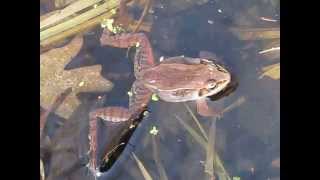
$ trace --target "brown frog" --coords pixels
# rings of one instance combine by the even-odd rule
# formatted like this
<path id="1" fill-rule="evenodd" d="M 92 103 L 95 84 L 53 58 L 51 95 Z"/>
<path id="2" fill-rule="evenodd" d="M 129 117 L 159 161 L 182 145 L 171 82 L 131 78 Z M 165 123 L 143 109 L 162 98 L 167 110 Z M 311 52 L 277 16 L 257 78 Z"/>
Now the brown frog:
<path id="1" fill-rule="evenodd" d="M 136 78 L 131 90 L 132 94 L 129 101 L 129 108 L 119 107 L 108 107 L 98 109 L 90 113 L 90 149 L 92 157 L 90 164 L 90 168 L 95 171 L 97 166 L 97 161 L 95 157 L 96 151 L 96 119 L 98 118 L 115 123 L 133 120 L 139 116 L 145 109 L 153 93 L 159 96 L 163 101 L 172 102 L 178 102 L 195 101 L 197 105 L 197 112 L 203 116 L 212 116 L 216 114 L 213 110 L 208 107 L 206 101 L 206 97 L 214 95 L 225 89 L 231 81 L 231 75 L 224 67 L 204 58 L 194 58 L 179 56 L 166 59 L 157 64 L 155 62 L 151 46 L 149 41 L 145 34 L 141 33 L 136 33 L 116 35 L 112 36 L 106 29 L 100 40 L 101 44 L 121 48 L 136 47 L 136 53 L 134 59 L 134 74 Z"/>

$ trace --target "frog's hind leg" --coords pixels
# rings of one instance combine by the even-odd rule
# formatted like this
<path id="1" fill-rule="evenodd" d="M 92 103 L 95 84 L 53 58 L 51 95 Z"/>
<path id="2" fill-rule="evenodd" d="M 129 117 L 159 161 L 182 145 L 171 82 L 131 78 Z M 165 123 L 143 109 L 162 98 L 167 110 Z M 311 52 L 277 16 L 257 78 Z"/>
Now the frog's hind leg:
<path id="1" fill-rule="evenodd" d="M 133 117 L 137 117 L 139 113 L 143 112 L 145 110 L 147 105 L 151 98 L 152 94 L 152 92 L 144 86 L 142 82 L 139 81 L 135 81 L 132 86 L 131 90 L 131 94 L 132 94 L 129 98 L 129 105 L 130 113 L 131 113 Z"/>
<path id="2" fill-rule="evenodd" d="M 209 107 L 206 101 L 206 99 L 200 99 L 196 101 L 197 107 L 197 111 L 201 116 L 208 117 L 221 117 L 222 113 L 222 110 L 215 108 L 217 109 L 213 109 Z"/>
<path id="3" fill-rule="evenodd" d="M 146 108 L 147 104 L 151 98 L 152 92 L 148 89 L 139 81 L 135 81 L 133 85 L 131 90 L 132 94 L 129 99 L 129 109 L 122 107 L 115 107 L 117 106 L 112 107 L 100 108 L 93 111 L 89 114 L 90 119 L 89 128 L 90 153 L 91 159 L 89 163 L 89 167 L 92 172 L 96 175 L 98 171 L 98 164 L 100 164 L 100 160 L 97 157 L 97 139 L 97 123 L 98 119 L 101 119 L 107 123 L 112 124 L 115 126 L 120 126 L 114 130 L 118 132 L 112 132 L 112 134 L 119 136 L 120 133 L 123 132 L 123 129 L 127 128 L 131 125 L 134 120 L 139 119 L 142 113 Z M 111 144 L 111 147 L 106 147 L 111 148 L 119 144 Z M 114 137 L 107 137 L 112 139 Z M 107 150 L 105 154 L 109 152 Z M 110 128 L 113 129 L 115 128 Z"/>
<path id="4" fill-rule="evenodd" d="M 90 112 L 89 116 L 90 120 L 89 125 L 89 146 L 90 157 L 89 168 L 96 176 L 99 171 L 98 170 L 98 164 L 99 166 L 101 160 L 97 159 L 97 149 L 98 145 L 97 132 L 97 127 L 98 119 L 102 119 L 104 121 L 108 123 L 114 124 L 115 126 L 119 126 L 123 124 L 121 127 L 125 128 L 129 126 L 130 124 L 130 116 L 129 109 L 122 107 L 108 107 L 104 108 L 100 108 Z M 113 133 L 113 134 L 118 135 L 117 133 Z M 111 138 L 113 137 L 109 137 L 107 138 Z"/>
<path id="5" fill-rule="evenodd" d="M 100 39 L 101 46 L 102 45 L 106 45 L 114 47 L 123 48 L 127 48 L 135 46 L 137 48 L 134 60 L 134 68 L 136 77 L 139 76 L 139 72 L 144 69 L 154 66 L 155 63 L 151 45 L 147 37 L 144 33 L 131 33 L 112 35 L 110 33 L 107 29 L 105 29 Z"/>

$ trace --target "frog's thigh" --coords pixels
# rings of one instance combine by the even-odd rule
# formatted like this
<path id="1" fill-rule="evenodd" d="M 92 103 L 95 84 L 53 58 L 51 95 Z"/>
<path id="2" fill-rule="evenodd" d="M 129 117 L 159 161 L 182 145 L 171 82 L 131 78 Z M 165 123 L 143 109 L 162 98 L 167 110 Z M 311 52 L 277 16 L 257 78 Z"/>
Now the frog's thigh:
<path id="1" fill-rule="evenodd" d="M 151 91 L 144 86 L 142 82 L 138 81 L 135 81 L 132 86 L 131 90 L 132 94 L 129 98 L 129 108 L 131 111 L 135 111 L 135 109 L 138 109 L 142 108 L 143 109 L 148 103 L 151 97 L 152 93 Z"/>
<path id="2" fill-rule="evenodd" d="M 169 64 L 173 63 L 184 64 L 200 64 L 200 58 L 193 58 L 181 56 L 175 56 L 177 57 L 172 57 L 164 59 L 161 63 L 162 64 Z"/>
<path id="3" fill-rule="evenodd" d="M 206 99 L 200 99 L 196 101 L 197 107 L 197 111 L 201 116 L 208 117 L 220 116 L 221 115 L 221 111 L 219 110 L 215 110 L 209 107 L 206 101 Z"/>

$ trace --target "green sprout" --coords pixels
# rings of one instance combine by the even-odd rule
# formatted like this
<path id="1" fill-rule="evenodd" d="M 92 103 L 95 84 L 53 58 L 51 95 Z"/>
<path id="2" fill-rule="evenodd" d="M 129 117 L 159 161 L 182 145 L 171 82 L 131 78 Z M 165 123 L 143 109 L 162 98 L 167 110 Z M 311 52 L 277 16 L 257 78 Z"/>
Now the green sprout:
<path id="1" fill-rule="evenodd" d="M 232 180 L 240 180 L 242 179 L 238 176 L 234 176 L 233 178 L 232 176 Z"/>
<path id="2" fill-rule="evenodd" d="M 151 99 L 154 101 L 159 101 L 159 97 L 155 94 L 153 94 Z"/>
<path id="3" fill-rule="evenodd" d="M 114 20 L 115 19 L 104 19 L 103 21 L 102 19 L 101 26 L 102 28 L 106 28 L 110 31 L 116 34 L 124 31 L 124 29 L 119 26 L 113 26 Z"/>

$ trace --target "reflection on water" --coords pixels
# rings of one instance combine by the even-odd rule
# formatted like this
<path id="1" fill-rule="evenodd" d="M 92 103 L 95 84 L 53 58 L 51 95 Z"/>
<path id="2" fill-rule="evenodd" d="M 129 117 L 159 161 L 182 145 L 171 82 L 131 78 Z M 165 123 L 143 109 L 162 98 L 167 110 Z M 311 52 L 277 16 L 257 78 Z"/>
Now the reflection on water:
<path id="1" fill-rule="evenodd" d="M 182 5 L 176 8 L 178 2 L 170 3 L 165 1 L 155 2 L 152 16 L 154 20 L 150 38 L 156 58 L 181 55 L 197 57 L 199 52 L 203 50 L 214 52 L 232 72 L 237 78 L 239 85 L 235 92 L 230 95 L 219 100 L 209 103 L 210 107 L 224 109 L 240 99 L 240 103 L 224 113 L 223 117 L 216 122 L 214 150 L 217 154 L 213 171 L 217 174 L 223 167 L 230 178 L 251 179 L 278 179 L 280 172 L 280 91 L 280 81 L 268 77 L 258 78 L 261 74 L 260 68 L 280 61 L 279 56 L 270 59 L 266 56 L 259 55 L 259 51 L 264 50 L 268 42 L 261 40 L 241 40 L 228 29 L 232 27 L 279 27 L 279 5 L 277 0 L 263 1 L 229 1 L 209 1 L 205 3 L 191 3 Z M 148 107 L 150 113 L 137 128 L 119 161 L 111 170 L 110 175 L 102 175 L 99 179 L 144 179 L 146 175 L 141 169 L 141 164 L 150 176 L 154 179 L 206 179 L 210 177 L 205 171 L 207 152 L 204 147 L 208 145 L 208 138 L 213 120 L 208 118 L 198 117 L 199 125 L 194 119 L 183 103 L 169 103 L 161 101 L 152 101 Z M 54 144 L 46 171 L 50 172 L 48 179 L 94 179 L 86 169 L 88 142 L 87 138 L 88 130 L 88 119 L 87 112 L 93 108 L 97 94 L 88 94 L 80 97 L 82 104 L 74 114 L 72 118 L 66 122 L 63 127 L 55 131 Z M 126 58 L 126 51 L 108 47 L 99 47 L 98 41 L 96 45 L 92 45 L 87 51 L 96 63 L 102 64 L 103 68 L 102 73 L 104 77 L 113 81 L 115 86 L 111 92 L 106 93 L 106 101 L 100 106 L 118 105 L 127 106 L 128 102 L 127 94 L 133 81 L 132 68 L 132 58 L 134 49 L 129 51 L 129 58 Z M 48 124 L 48 132 L 54 131 L 58 126 L 52 117 Z M 153 136 L 150 131 L 154 126 L 159 132 Z M 267 21 L 258 17 L 270 17 L 276 21 Z M 194 111 L 195 105 L 191 102 L 187 105 Z M 217 163 L 217 158 L 220 158 L 220 169 Z M 197 135 L 191 133 L 190 129 L 194 130 Z M 176 118 L 183 119 L 183 124 Z M 91 35 L 86 35 L 89 40 Z"/>

